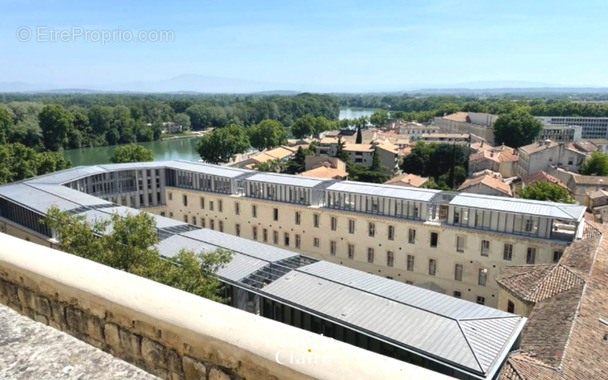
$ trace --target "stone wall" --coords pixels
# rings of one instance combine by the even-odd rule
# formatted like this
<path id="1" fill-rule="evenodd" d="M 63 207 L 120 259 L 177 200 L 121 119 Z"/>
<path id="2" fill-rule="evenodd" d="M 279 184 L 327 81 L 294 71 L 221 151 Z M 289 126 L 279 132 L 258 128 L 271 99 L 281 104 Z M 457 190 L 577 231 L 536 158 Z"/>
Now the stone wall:
<path id="1" fill-rule="evenodd" d="M 220 379 L 395 378 L 429 379 L 445 377 L 434 372 L 367 351 L 220 304 L 120 271 L 68 254 L 31 243 L 0 233 L 0 302 L 35 320 L 65 332 L 164 379 L 180 380 L 201 379 L 215 380 Z M 315 342 L 308 349 L 292 342 Z M 289 356 L 303 359 L 289 361 Z M 283 360 L 278 364 L 279 351 Z"/>

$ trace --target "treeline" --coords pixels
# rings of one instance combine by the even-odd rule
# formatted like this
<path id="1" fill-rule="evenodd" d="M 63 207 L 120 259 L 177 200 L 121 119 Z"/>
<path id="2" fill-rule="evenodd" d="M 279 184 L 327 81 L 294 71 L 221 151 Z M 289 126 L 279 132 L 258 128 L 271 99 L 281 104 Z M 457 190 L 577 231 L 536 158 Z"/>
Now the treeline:
<path id="1" fill-rule="evenodd" d="M 466 180 L 468 167 L 468 147 L 464 145 L 439 143 L 427 143 L 420 141 L 414 145 L 410 154 L 405 157 L 401 167 L 405 173 L 411 173 L 430 178 L 425 187 L 446 190 L 455 190 Z"/>
<path id="2" fill-rule="evenodd" d="M 266 119 L 277 120 L 287 127 L 306 114 L 335 121 L 339 113 L 339 104 L 336 98 L 326 95 L 304 94 L 293 96 L 191 95 L 72 94 L 68 95 L 38 94 L 4 94 L 0 109 L 0 131 L 6 142 L 18 142 L 38 150 L 53 150 L 129 143 L 159 139 L 162 131 L 170 123 L 178 124 L 185 129 L 201 130 L 209 127 L 220 128 L 233 124 L 244 126 L 255 125 Z"/>

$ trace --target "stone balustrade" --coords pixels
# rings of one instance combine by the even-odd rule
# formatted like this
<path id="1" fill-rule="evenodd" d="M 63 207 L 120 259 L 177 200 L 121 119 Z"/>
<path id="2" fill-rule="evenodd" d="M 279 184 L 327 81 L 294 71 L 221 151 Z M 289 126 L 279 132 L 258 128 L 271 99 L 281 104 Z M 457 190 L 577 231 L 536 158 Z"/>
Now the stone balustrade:
<path id="1" fill-rule="evenodd" d="M 201 379 L 375 379 L 443 379 L 447 377 L 426 369 L 380 355 L 337 341 L 239 310 L 62 252 L 28 242 L 0 233 L 0 302 L 35 320 L 70 334 L 94 346 L 164 379 L 180 380 Z"/>

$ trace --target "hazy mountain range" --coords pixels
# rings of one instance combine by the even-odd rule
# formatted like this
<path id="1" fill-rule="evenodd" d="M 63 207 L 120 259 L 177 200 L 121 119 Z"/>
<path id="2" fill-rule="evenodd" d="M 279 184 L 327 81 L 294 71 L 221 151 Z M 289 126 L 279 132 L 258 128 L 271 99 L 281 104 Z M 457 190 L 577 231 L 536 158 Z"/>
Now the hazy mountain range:
<path id="1" fill-rule="evenodd" d="M 290 83 L 275 83 L 208 76 L 193 74 L 185 74 L 168 79 L 153 81 L 139 81 L 124 83 L 111 83 L 104 85 L 91 85 L 83 84 L 67 86 L 53 83 L 0 82 L 0 92 L 48 92 L 71 93 L 122 92 L 147 93 L 251 93 L 274 94 L 290 94 L 302 92 L 341 93 L 391 93 L 406 92 L 436 94 L 463 93 L 530 93 L 534 92 L 567 93 L 589 93 L 608 92 L 608 87 L 576 86 L 569 86 L 545 83 L 518 81 L 485 81 L 450 84 L 422 84 L 374 86 L 340 85 L 321 85 Z"/>

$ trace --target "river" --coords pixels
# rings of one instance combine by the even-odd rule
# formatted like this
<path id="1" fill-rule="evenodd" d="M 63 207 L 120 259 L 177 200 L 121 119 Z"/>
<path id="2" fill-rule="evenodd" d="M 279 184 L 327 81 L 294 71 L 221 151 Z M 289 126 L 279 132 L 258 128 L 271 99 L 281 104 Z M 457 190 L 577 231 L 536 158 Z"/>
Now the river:
<path id="1" fill-rule="evenodd" d="M 152 150 L 154 153 L 155 161 L 161 161 L 178 159 L 183 160 L 196 161 L 200 158 L 196 150 L 196 144 L 200 138 L 185 138 L 160 141 L 146 142 L 142 142 L 137 144 Z M 98 147 L 64 150 L 64 157 L 72 162 L 73 166 L 102 164 L 109 163 L 115 146 Z M 350 119 L 370 115 L 376 111 L 372 109 L 350 108 L 340 109 L 339 119 L 349 118 Z"/>

